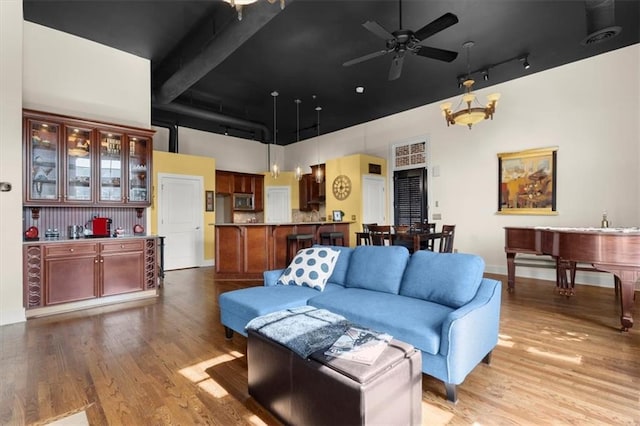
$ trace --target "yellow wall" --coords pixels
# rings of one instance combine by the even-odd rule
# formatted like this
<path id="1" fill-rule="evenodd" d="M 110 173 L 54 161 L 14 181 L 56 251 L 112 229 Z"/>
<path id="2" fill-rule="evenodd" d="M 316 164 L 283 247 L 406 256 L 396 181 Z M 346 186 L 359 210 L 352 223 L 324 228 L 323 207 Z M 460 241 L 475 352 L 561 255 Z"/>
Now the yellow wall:
<path id="1" fill-rule="evenodd" d="M 151 231 L 154 235 L 158 233 L 158 214 L 156 202 L 157 197 L 158 177 L 158 173 L 162 173 L 181 174 L 195 176 L 202 176 L 204 181 L 204 190 L 215 190 L 215 159 L 213 158 L 171 153 L 159 151 L 153 151 L 153 184 L 151 212 Z M 211 263 L 215 255 L 215 241 L 214 228 L 205 224 L 215 223 L 215 212 L 205 212 L 204 199 L 202 209 L 204 217 L 205 230 L 204 237 L 204 259 L 205 263 Z"/>
<path id="2" fill-rule="evenodd" d="M 369 163 L 380 165 L 382 178 L 386 176 L 386 160 L 382 158 L 361 154 L 357 154 L 326 161 L 325 165 L 326 191 L 326 214 L 331 216 L 333 210 L 340 210 L 344 212 L 344 221 L 354 221 L 350 226 L 350 245 L 355 246 L 355 232 L 362 230 L 362 217 L 363 213 L 362 200 L 362 176 L 369 174 Z M 344 200 L 339 200 L 334 197 L 332 189 L 333 180 L 339 175 L 344 175 L 348 176 L 351 182 L 352 186 L 351 194 Z"/>

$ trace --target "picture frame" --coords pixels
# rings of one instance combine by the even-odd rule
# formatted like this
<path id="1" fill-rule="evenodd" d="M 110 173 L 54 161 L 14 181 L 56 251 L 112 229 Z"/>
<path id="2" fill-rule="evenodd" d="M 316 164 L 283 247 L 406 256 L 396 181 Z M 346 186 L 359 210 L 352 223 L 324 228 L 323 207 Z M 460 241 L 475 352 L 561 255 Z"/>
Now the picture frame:
<path id="1" fill-rule="evenodd" d="M 549 147 L 525 150 L 517 152 L 501 153 L 497 154 L 498 158 L 498 214 L 519 215 L 557 215 L 557 153 L 558 147 Z"/>
<path id="2" fill-rule="evenodd" d="M 210 190 L 206 190 L 205 193 L 205 211 L 209 212 L 213 212 L 214 210 L 215 198 L 215 191 Z"/>

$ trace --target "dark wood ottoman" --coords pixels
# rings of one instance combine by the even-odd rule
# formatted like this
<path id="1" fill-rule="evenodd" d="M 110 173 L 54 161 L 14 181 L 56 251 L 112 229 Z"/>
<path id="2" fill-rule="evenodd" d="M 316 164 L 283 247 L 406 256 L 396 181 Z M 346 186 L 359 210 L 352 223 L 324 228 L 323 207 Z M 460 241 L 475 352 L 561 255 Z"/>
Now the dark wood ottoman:
<path id="1" fill-rule="evenodd" d="M 422 374 L 421 369 L 421 353 L 408 344 L 397 340 L 392 340 L 381 356 L 370 366 L 351 361 L 327 357 L 319 351 L 304 359 L 284 346 L 269 339 L 249 329 L 247 342 L 248 382 L 249 394 L 258 402 L 286 424 L 297 425 L 369 425 L 374 424 L 397 425 L 421 425 Z"/>

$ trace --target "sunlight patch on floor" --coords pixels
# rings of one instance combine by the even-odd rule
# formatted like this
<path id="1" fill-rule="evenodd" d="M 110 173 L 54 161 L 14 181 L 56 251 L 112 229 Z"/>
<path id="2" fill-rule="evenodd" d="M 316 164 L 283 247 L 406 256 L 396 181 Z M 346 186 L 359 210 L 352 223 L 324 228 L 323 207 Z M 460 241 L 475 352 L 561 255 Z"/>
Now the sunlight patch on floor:
<path id="1" fill-rule="evenodd" d="M 540 334 L 551 336 L 556 340 L 563 341 L 583 341 L 587 339 L 589 335 L 585 333 L 578 333 L 564 330 L 560 329 L 555 329 L 546 327 L 540 331 Z"/>
<path id="2" fill-rule="evenodd" d="M 511 336 L 499 334 L 498 338 L 498 342 L 497 345 L 500 346 L 504 347 L 511 348 L 515 346 L 515 341 L 514 343 Z"/>
<path id="3" fill-rule="evenodd" d="M 203 361 L 192 365 L 179 370 L 178 372 L 190 380 L 197 383 L 210 377 L 206 372 L 206 370 L 216 365 L 235 360 L 245 356 L 237 351 L 233 351 L 205 361 Z"/>
<path id="4" fill-rule="evenodd" d="M 572 356 L 570 355 L 564 355 L 557 353 L 544 351 L 534 347 L 530 347 L 525 350 L 529 353 L 540 356 L 566 362 L 572 363 L 578 365 L 582 364 L 582 355 L 577 355 Z"/>
<path id="5" fill-rule="evenodd" d="M 254 414 L 254 415 L 249 416 L 247 419 L 248 423 L 258 426 L 264 426 L 268 425 L 259 418 L 259 417 Z"/>
<path id="6" fill-rule="evenodd" d="M 203 390 L 216 398 L 220 398 L 227 397 L 228 393 L 220 384 L 210 377 L 206 370 L 214 366 L 240 358 L 245 357 L 242 353 L 235 351 L 231 351 L 230 353 L 224 354 L 214 358 L 194 364 L 179 370 L 179 373 L 199 386 Z"/>
<path id="7" fill-rule="evenodd" d="M 422 403 L 422 420 L 423 424 L 427 424 L 430 426 L 436 426 L 447 425 L 454 418 L 454 414 L 450 412 L 446 411 L 428 403 L 423 400 Z"/>

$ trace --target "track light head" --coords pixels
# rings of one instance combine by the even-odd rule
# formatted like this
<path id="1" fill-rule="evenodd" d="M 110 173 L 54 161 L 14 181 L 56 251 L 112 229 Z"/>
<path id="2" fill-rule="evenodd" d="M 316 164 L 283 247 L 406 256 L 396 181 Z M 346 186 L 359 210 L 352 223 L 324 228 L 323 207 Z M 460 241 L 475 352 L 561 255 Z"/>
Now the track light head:
<path id="1" fill-rule="evenodd" d="M 489 79 L 489 72 L 488 70 L 484 70 L 482 73 L 483 79 L 484 81 L 488 81 Z"/>
<path id="2" fill-rule="evenodd" d="M 530 69 L 530 63 L 528 61 L 528 56 L 526 56 L 520 59 L 523 63 L 523 68 L 526 70 Z"/>

